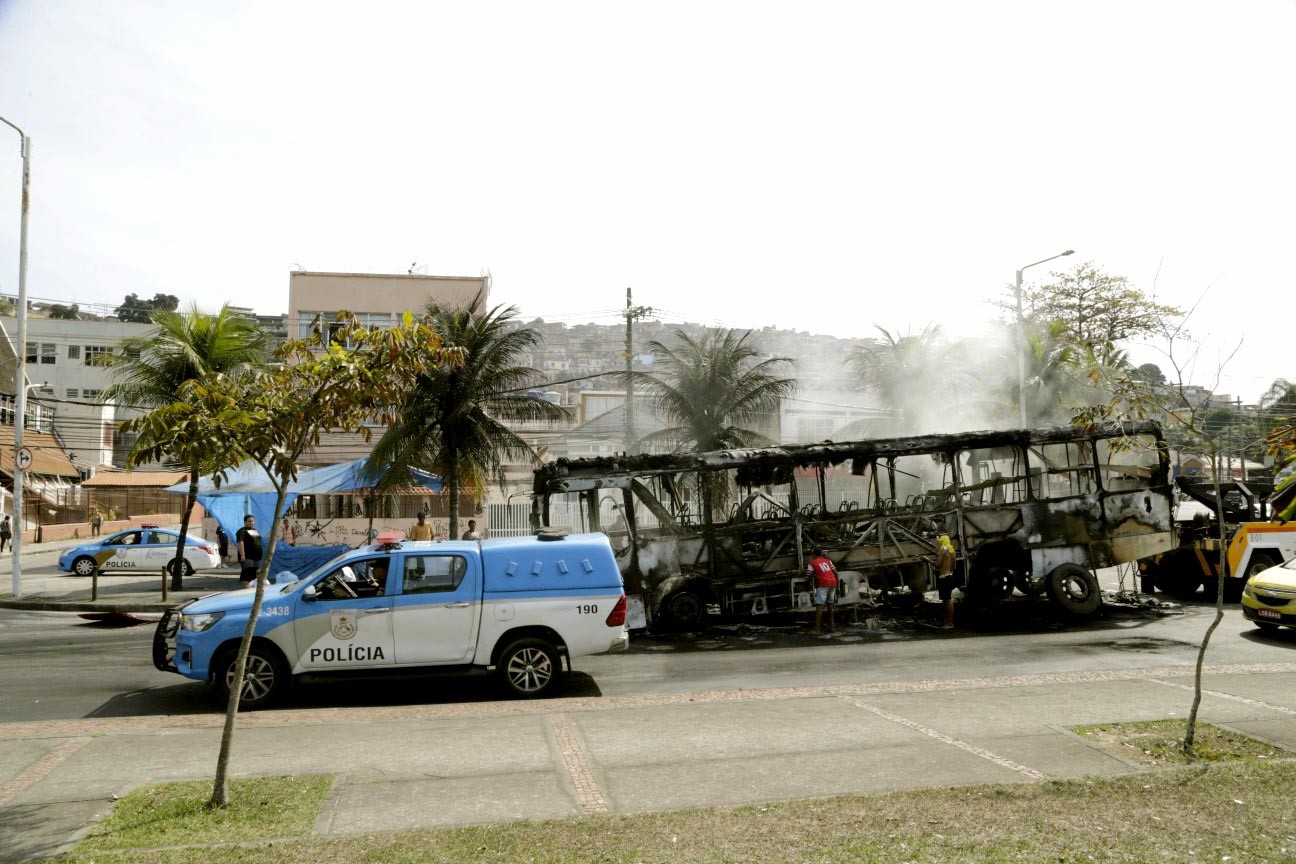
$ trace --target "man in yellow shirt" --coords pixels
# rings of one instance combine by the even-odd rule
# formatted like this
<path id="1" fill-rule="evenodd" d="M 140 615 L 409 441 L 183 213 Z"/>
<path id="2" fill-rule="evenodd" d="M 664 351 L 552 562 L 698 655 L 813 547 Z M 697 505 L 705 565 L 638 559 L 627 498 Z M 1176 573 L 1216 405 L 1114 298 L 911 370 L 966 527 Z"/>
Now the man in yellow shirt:
<path id="1" fill-rule="evenodd" d="M 433 529 L 431 524 L 427 523 L 426 518 L 424 513 L 420 512 L 417 516 L 417 521 L 415 525 L 411 526 L 409 533 L 409 540 L 414 541 L 431 541 L 433 538 Z"/>

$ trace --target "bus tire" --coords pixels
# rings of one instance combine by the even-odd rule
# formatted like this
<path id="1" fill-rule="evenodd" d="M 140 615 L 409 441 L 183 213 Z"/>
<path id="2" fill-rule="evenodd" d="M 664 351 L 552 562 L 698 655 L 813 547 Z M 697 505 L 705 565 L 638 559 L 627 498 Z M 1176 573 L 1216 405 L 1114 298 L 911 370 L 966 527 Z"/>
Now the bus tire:
<path id="1" fill-rule="evenodd" d="M 1102 604 L 1101 591 L 1096 576 L 1088 569 L 1075 563 L 1064 563 L 1050 571 L 1046 579 L 1046 589 L 1051 600 L 1070 616 L 1078 618 L 1088 618 L 1097 613 Z"/>
<path id="2" fill-rule="evenodd" d="M 704 624 L 707 615 L 705 602 L 695 591 L 684 589 L 671 594 L 663 603 L 662 608 L 670 628 L 684 631 L 700 629 Z"/>
<path id="3" fill-rule="evenodd" d="M 1011 569 L 1001 566 L 992 566 L 973 572 L 969 586 L 969 600 L 975 603 L 986 604 L 994 603 L 1007 599 L 1014 591 L 1014 573 Z"/>

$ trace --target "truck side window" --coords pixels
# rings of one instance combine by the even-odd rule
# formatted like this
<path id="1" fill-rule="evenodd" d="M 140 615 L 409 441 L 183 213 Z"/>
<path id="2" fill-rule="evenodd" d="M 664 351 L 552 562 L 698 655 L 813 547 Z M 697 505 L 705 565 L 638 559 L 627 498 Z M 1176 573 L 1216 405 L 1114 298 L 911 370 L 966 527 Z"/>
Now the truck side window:
<path id="1" fill-rule="evenodd" d="M 407 595 L 415 594 L 451 592 L 457 589 L 462 580 L 467 568 L 466 560 L 460 556 L 444 555 L 427 555 L 425 556 L 406 556 L 404 564 L 403 593 Z"/>

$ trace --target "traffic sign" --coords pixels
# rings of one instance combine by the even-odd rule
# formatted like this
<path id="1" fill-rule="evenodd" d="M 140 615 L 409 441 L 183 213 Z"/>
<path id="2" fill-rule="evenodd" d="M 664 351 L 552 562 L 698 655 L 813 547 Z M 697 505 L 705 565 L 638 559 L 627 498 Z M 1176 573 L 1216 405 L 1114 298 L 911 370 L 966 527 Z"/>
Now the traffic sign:
<path id="1" fill-rule="evenodd" d="M 28 447 L 25 446 L 18 449 L 15 454 L 15 466 L 17 470 L 26 471 L 31 467 L 34 457 L 33 451 Z"/>

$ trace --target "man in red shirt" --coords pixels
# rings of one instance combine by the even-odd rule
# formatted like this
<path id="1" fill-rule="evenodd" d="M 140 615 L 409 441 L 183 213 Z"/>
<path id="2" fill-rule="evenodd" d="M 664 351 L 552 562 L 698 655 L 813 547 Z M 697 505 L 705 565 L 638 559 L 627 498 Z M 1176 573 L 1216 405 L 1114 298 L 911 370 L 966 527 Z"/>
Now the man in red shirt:
<path id="1" fill-rule="evenodd" d="M 834 565 L 826 556 L 822 548 L 817 546 L 813 550 L 812 557 L 807 566 L 807 575 L 814 579 L 815 585 L 814 603 L 816 608 L 815 626 L 811 634 L 820 635 L 824 608 L 827 607 L 829 632 L 835 632 L 835 627 L 833 607 L 837 598 L 838 574 Z"/>

